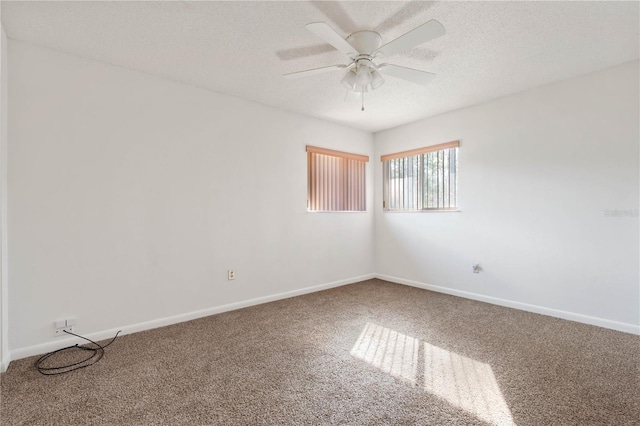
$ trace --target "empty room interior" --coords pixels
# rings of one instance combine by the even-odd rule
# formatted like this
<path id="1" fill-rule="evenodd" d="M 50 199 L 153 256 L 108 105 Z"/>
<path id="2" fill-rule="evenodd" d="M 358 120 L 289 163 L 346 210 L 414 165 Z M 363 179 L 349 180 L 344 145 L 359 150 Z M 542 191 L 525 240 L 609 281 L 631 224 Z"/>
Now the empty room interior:
<path id="1" fill-rule="evenodd" d="M 633 425 L 640 420 L 640 2 L 241 1 L 1 1 L 0 121 L 1 281 L 0 285 L 1 424 L 209 425 L 230 424 Z"/>

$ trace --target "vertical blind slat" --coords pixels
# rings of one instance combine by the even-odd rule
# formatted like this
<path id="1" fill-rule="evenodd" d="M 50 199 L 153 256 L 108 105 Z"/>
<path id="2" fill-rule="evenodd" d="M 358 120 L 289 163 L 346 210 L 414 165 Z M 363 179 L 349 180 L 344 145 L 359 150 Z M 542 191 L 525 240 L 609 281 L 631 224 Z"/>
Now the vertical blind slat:
<path id="1" fill-rule="evenodd" d="M 315 188 L 317 184 L 317 175 L 316 156 L 309 154 L 309 161 L 311 165 L 310 170 L 309 176 L 310 174 L 309 192 L 308 196 L 309 200 L 309 208 L 313 210 L 317 207 L 315 205 L 316 201 L 316 197 L 313 195 L 316 194 Z"/>

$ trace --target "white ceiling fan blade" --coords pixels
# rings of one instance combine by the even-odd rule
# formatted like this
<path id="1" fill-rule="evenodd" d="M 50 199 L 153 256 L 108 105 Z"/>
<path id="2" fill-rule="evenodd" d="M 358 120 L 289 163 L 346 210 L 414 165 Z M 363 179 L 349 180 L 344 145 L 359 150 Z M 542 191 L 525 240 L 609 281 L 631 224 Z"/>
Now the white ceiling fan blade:
<path id="1" fill-rule="evenodd" d="M 381 64 L 379 67 L 381 73 L 394 77 L 402 79 L 418 84 L 423 85 L 427 85 L 432 81 L 435 76 L 435 74 L 415 69 L 403 67 L 395 65 L 387 64 Z"/>
<path id="2" fill-rule="evenodd" d="M 305 26 L 307 29 L 334 47 L 339 51 L 350 57 L 356 56 L 359 54 L 356 49 L 352 46 L 334 30 L 327 24 L 323 22 L 313 22 L 315 23 L 310 23 Z"/>
<path id="3" fill-rule="evenodd" d="M 284 74 L 284 78 L 289 79 L 293 79 L 305 77 L 328 72 L 333 71 L 339 69 L 344 69 L 348 66 L 340 64 L 341 65 L 335 65 L 324 67 L 312 69 Z"/>
<path id="4" fill-rule="evenodd" d="M 377 52 L 382 54 L 388 56 L 405 51 L 426 42 L 441 36 L 445 34 L 445 29 L 437 20 L 430 20 L 405 34 L 391 41 L 379 48 Z"/>

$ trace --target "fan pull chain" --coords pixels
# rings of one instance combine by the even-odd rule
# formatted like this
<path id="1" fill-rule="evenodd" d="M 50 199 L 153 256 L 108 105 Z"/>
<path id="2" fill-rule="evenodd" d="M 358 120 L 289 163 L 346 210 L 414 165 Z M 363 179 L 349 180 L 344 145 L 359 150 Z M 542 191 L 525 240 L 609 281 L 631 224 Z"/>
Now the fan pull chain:
<path id="1" fill-rule="evenodd" d="M 362 93 L 361 98 L 362 104 L 361 111 L 364 111 L 365 110 L 364 105 L 364 92 L 364 91 L 360 93 Z"/>

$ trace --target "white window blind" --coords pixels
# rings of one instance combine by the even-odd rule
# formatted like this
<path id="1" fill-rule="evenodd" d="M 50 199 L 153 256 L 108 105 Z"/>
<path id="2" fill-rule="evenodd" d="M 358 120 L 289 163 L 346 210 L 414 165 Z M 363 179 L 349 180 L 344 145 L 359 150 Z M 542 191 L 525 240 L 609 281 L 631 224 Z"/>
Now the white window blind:
<path id="1" fill-rule="evenodd" d="M 454 141 L 443 144 L 382 156 L 384 175 L 384 209 L 388 211 L 448 210 L 457 210 L 458 141 Z"/>
<path id="2" fill-rule="evenodd" d="M 366 206 L 366 164 L 369 160 L 368 156 L 337 151 L 307 145 L 308 165 L 308 211 L 366 211 Z"/>

